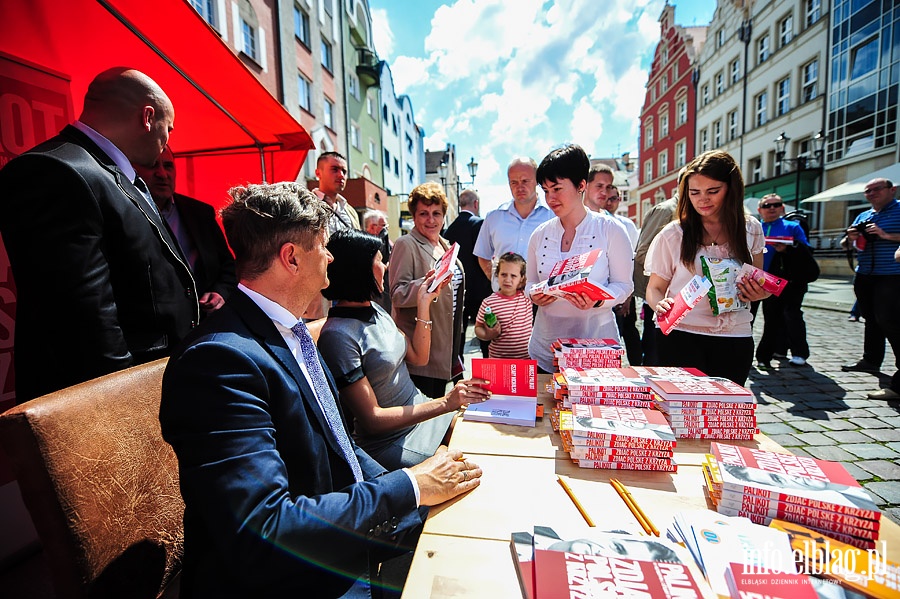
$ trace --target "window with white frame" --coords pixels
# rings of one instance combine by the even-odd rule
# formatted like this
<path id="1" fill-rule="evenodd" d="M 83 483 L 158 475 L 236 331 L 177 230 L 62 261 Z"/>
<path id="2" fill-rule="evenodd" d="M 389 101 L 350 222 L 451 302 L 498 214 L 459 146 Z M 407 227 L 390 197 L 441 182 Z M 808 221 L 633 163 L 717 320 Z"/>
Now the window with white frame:
<path id="1" fill-rule="evenodd" d="M 258 61 L 258 55 L 256 29 L 247 21 L 242 18 L 240 22 L 241 24 L 241 51 L 247 56 L 255 61 Z"/>
<path id="2" fill-rule="evenodd" d="M 377 164 L 378 157 L 377 152 L 377 148 L 374 140 L 369 139 L 369 160 L 372 162 Z"/>
<path id="3" fill-rule="evenodd" d="M 351 145 L 358 150 L 361 150 L 361 131 L 358 125 L 354 122 L 355 123 L 351 123 Z"/>
<path id="4" fill-rule="evenodd" d="M 710 98 L 710 91 L 709 84 L 705 84 L 702 86 L 701 93 L 702 105 L 705 106 L 709 104 Z"/>
<path id="5" fill-rule="evenodd" d="M 369 95 L 367 93 L 366 104 L 366 109 L 367 113 L 373 120 L 377 120 L 377 118 L 374 99 Z"/>
<path id="6" fill-rule="evenodd" d="M 738 136 L 738 114 L 737 109 L 728 113 L 728 137 L 729 141 L 736 139 Z"/>
<path id="7" fill-rule="evenodd" d="M 759 182 L 762 178 L 762 162 L 761 158 L 757 157 L 750 160 L 751 180 L 754 183 Z"/>
<path id="8" fill-rule="evenodd" d="M 819 20 L 821 13 L 821 0 L 806 0 L 806 12 L 806 22 L 807 28 Z"/>
<path id="9" fill-rule="evenodd" d="M 190 3 L 199 14 L 212 26 L 218 30 L 218 16 L 216 10 L 216 0 L 190 0 Z"/>
<path id="10" fill-rule="evenodd" d="M 715 90 L 716 96 L 721 95 L 724 91 L 724 75 L 720 70 L 715 76 Z"/>
<path id="11" fill-rule="evenodd" d="M 726 37 L 726 33 L 724 28 L 720 28 L 717 32 L 716 39 L 716 48 L 721 48 L 725 43 Z"/>
<path id="12" fill-rule="evenodd" d="M 662 114 L 659 116 L 660 130 L 659 134 L 661 139 L 668 136 L 669 132 L 669 123 L 668 114 Z"/>
<path id="13" fill-rule="evenodd" d="M 802 70 L 803 78 L 802 99 L 804 103 L 812 100 L 817 97 L 818 60 L 813 60 L 803 66 Z"/>
<path id="14" fill-rule="evenodd" d="M 667 46 L 662 49 L 662 63 L 664 64 L 668 63 L 669 59 L 669 51 Z"/>
<path id="15" fill-rule="evenodd" d="M 652 160 L 646 160 L 644 166 L 644 183 L 651 181 L 653 178 L 653 168 Z"/>
<path id="16" fill-rule="evenodd" d="M 649 148 L 653 146 L 654 142 L 654 128 L 652 123 L 645 125 L 645 142 L 644 147 Z"/>
<path id="17" fill-rule="evenodd" d="M 664 72 L 660 81 L 661 89 L 662 93 L 666 92 L 668 88 L 668 72 Z"/>
<path id="18" fill-rule="evenodd" d="M 323 106 L 323 117 L 324 123 L 328 128 L 333 129 L 335 128 L 334 113 L 334 104 L 328 99 L 324 97 Z"/>
<path id="19" fill-rule="evenodd" d="M 294 21 L 294 31 L 296 39 L 309 49 L 310 46 L 310 26 L 309 15 L 303 9 L 296 5 L 295 4 L 293 9 Z"/>
<path id="20" fill-rule="evenodd" d="M 669 151 L 665 150 L 659 153 L 658 160 L 658 175 L 661 176 L 665 175 L 668 171 L 668 152 Z"/>
<path id="21" fill-rule="evenodd" d="M 308 112 L 311 112 L 311 82 L 302 74 L 298 74 L 298 102 L 300 107 Z"/>
<path id="22" fill-rule="evenodd" d="M 762 92 L 756 96 L 754 101 L 755 111 L 755 122 L 756 126 L 763 126 L 767 121 L 767 92 Z"/>
<path id="23" fill-rule="evenodd" d="M 784 47 L 790 42 L 793 36 L 793 21 L 792 16 L 788 16 L 779 22 L 779 47 Z"/>
<path id="24" fill-rule="evenodd" d="M 321 41 L 321 63 L 329 72 L 333 72 L 333 60 L 332 45 L 328 41 L 323 38 Z"/>
<path id="25" fill-rule="evenodd" d="M 757 63 L 760 64 L 764 63 L 770 56 L 770 42 L 769 35 L 763 35 L 757 42 Z"/>
<path id="26" fill-rule="evenodd" d="M 678 101 L 676 106 L 677 110 L 677 125 L 679 126 L 685 124 L 687 121 L 687 103 L 686 98 Z"/>
<path id="27" fill-rule="evenodd" d="M 679 75 L 679 66 L 677 62 L 676 61 L 673 65 L 672 69 L 673 75 L 673 85 L 677 82 Z M 627 191 L 625 193 L 627 196 Z"/>
<path id="28" fill-rule="evenodd" d="M 878 40 L 877 35 L 867 39 L 850 50 L 850 79 L 856 79 L 861 77 L 867 75 L 877 69 L 878 63 Z"/>
<path id="29" fill-rule="evenodd" d="M 777 94 L 777 102 L 776 111 L 778 116 L 786 114 L 790 109 L 790 77 L 787 77 L 777 82 L 776 86 Z"/>
<path id="30" fill-rule="evenodd" d="M 708 130 L 705 128 L 700 131 L 700 151 L 705 152 L 709 150 Z"/>
<path id="31" fill-rule="evenodd" d="M 730 69 L 730 81 L 732 85 L 738 83 L 741 77 L 741 70 L 740 59 L 736 59 L 731 62 Z"/>
<path id="32" fill-rule="evenodd" d="M 360 85 L 359 80 L 355 73 L 350 72 L 348 78 L 348 89 L 352 97 L 358 100 L 360 99 Z"/>
<path id="33" fill-rule="evenodd" d="M 716 148 L 720 147 L 722 143 L 721 132 L 721 121 L 718 120 L 713 123 L 713 147 Z"/>
<path id="34" fill-rule="evenodd" d="M 686 163 L 686 141 L 681 141 L 676 144 L 675 149 L 676 156 L 675 161 L 675 168 L 679 168 L 683 167 Z"/>

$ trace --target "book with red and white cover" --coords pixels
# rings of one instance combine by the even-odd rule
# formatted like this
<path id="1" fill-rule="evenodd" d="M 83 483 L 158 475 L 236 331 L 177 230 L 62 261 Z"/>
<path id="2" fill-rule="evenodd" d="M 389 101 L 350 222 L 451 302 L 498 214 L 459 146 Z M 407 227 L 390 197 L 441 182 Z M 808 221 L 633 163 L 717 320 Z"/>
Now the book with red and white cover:
<path id="1" fill-rule="evenodd" d="M 665 377 L 650 376 L 646 377 L 648 383 L 662 400 L 668 402 L 681 401 L 699 401 L 725 403 L 756 403 L 755 397 L 750 390 L 723 377 Z"/>
<path id="2" fill-rule="evenodd" d="M 898 581 L 900 581 L 900 564 L 887 559 L 885 553 L 886 547 L 881 543 L 878 551 L 864 551 L 818 533 L 806 527 L 781 520 L 775 520 L 768 526 L 786 533 L 803 571 L 838 582 L 841 586 L 880 599 L 895 599 L 898 595 Z"/>
<path id="3" fill-rule="evenodd" d="M 632 458 L 644 458 L 648 457 L 657 459 L 673 457 L 673 451 L 669 449 L 639 448 L 616 448 L 600 447 L 572 446 L 569 451 L 571 459 L 580 459 L 606 461 L 617 460 L 626 460 Z"/>
<path id="4" fill-rule="evenodd" d="M 617 339 L 608 338 L 560 338 L 552 344 L 552 349 L 566 355 L 594 355 L 601 354 L 613 356 L 621 356 L 626 352 Z"/>
<path id="5" fill-rule="evenodd" d="M 583 437 L 613 440 L 623 438 L 638 441 L 660 441 L 675 445 L 675 437 L 663 414 L 657 411 L 649 409 L 609 406 L 572 405 L 573 424 L 572 433 L 573 437 Z"/>
<path id="6" fill-rule="evenodd" d="M 766 526 L 776 519 L 782 519 L 786 521 L 803 525 L 829 536 L 836 533 L 854 539 L 853 546 L 874 547 L 880 531 L 853 527 L 848 524 L 837 524 L 828 519 L 821 519 L 810 516 L 801 516 L 790 513 L 785 514 L 782 518 L 753 510 L 734 509 L 721 503 L 716 511 L 722 514 L 732 516 L 744 517 L 759 525 Z"/>
<path id="7" fill-rule="evenodd" d="M 533 537 L 531 532 L 511 532 L 510 547 L 516 568 L 521 591 L 524 599 L 534 599 L 534 594 L 533 585 L 534 585 L 533 562 L 534 549 L 533 544 Z"/>
<path id="8" fill-rule="evenodd" d="M 534 427 L 536 418 L 537 394 L 537 363 L 533 360 L 517 360 L 473 358 L 472 363 L 472 377 L 485 379 L 491 382 L 487 387 L 491 392 L 491 398 L 483 402 L 469 404 L 464 413 L 464 419 L 473 421 Z"/>
<path id="9" fill-rule="evenodd" d="M 776 276 L 757 267 L 749 264 L 744 263 L 738 273 L 738 279 L 748 276 L 753 279 L 765 290 L 776 296 L 780 296 L 788 282 L 787 280 Z"/>
<path id="10" fill-rule="evenodd" d="M 722 429 L 700 428 L 691 428 L 673 427 L 673 431 L 677 438 L 688 439 L 719 440 L 753 440 L 754 436 L 759 433 L 759 429 Z"/>
<path id="11" fill-rule="evenodd" d="M 700 275 L 695 275 L 674 297 L 674 304 L 670 310 L 661 316 L 657 316 L 657 322 L 661 331 L 664 335 L 668 335 L 675 326 L 684 318 L 687 313 L 706 297 L 708 292 L 712 285 L 708 278 Z"/>
<path id="12" fill-rule="evenodd" d="M 867 536 L 860 531 L 870 530 L 876 532 L 880 530 L 880 519 L 859 518 L 853 515 L 818 509 L 808 506 L 771 499 L 750 494 L 733 494 L 727 492 L 719 496 L 719 503 L 722 508 L 735 512 L 748 512 L 788 521 L 804 525 L 808 522 L 810 526 L 822 529 L 838 530 L 845 525 L 849 529 L 858 529 L 861 533 L 855 536 Z M 729 512 L 719 512 L 734 515 Z"/>
<path id="13" fill-rule="evenodd" d="M 434 266 L 435 273 L 435 277 L 429 287 L 428 291 L 432 292 L 439 286 L 441 282 L 450 277 L 459 252 L 459 245 L 454 242 L 448 249 L 440 259 L 438 259 Z"/>
<path id="14" fill-rule="evenodd" d="M 803 456 L 794 456 L 718 443 L 712 443 L 711 451 L 717 460 L 722 483 L 721 493 L 748 494 L 791 503 L 796 503 L 823 510 L 849 514 L 863 518 L 875 519 L 880 518 L 880 511 L 869 495 L 840 463 L 820 460 Z"/>
<path id="15" fill-rule="evenodd" d="M 633 460 L 617 461 L 581 460 L 573 460 L 580 468 L 623 470 L 668 472 L 677 472 L 677 463 L 672 459 L 645 459 L 641 460 L 631 459 Z"/>
<path id="16" fill-rule="evenodd" d="M 787 235 L 789 236 L 765 236 L 765 244 L 773 244 L 778 243 L 788 245 L 792 245 L 796 242 L 793 236 Z"/>
<path id="17" fill-rule="evenodd" d="M 558 261 L 552 268 L 546 281 L 539 282 L 532 288 L 532 292 L 539 291 L 549 295 L 561 297 L 571 293 L 584 293 L 593 301 L 615 300 L 614 294 L 599 282 L 590 278 L 595 265 L 602 254 L 602 249 L 595 249 L 585 253 Z"/>
<path id="18" fill-rule="evenodd" d="M 729 403 L 725 404 L 714 402 L 685 402 L 690 404 L 695 403 L 705 403 L 709 405 L 701 406 L 682 406 L 680 402 L 665 402 L 657 401 L 656 406 L 666 413 L 672 416 L 681 415 L 710 415 L 733 416 L 754 416 L 756 412 L 756 404 L 751 404 Z"/>

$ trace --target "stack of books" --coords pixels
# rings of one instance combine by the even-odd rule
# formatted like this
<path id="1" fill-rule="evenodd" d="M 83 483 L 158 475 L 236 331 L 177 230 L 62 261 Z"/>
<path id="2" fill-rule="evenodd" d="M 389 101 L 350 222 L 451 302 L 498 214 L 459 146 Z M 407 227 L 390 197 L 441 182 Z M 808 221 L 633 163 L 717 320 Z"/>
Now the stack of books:
<path id="1" fill-rule="evenodd" d="M 558 371 L 568 368 L 617 368 L 622 366 L 622 357 L 624 350 L 617 340 L 613 339 L 581 338 L 560 338 L 551 345 L 554 355 L 554 365 Z"/>
<path id="2" fill-rule="evenodd" d="M 631 407 L 575 404 L 570 411 L 563 410 L 559 412 L 558 423 L 564 449 L 578 466 L 588 468 L 676 472 L 678 467 L 672 455 L 677 439 L 663 416 L 658 410 Z"/>
<path id="3" fill-rule="evenodd" d="M 567 597 L 630 597 L 699 599 L 709 595 L 709 590 L 699 577 L 690 558 L 682 548 L 664 539 L 641 537 L 622 532 L 608 532 L 586 527 L 560 534 L 551 527 L 535 526 L 531 532 L 513 532 L 510 544 L 524 599 Z"/>
<path id="4" fill-rule="evenodd" d="M 704 474 L 707 478 L 708 492 L 719 513 L 745 517 L 758 524 L 769 525 L 774 518 L 802 525 L 816 532 L 855 547 L 866 549 L 874 548 L 879 535 L 881 512 L 868 494 L 840 463 L 713 442 Z"/>
<path id="5" fill-rule="evenodd" d="M 751 440 L 758 431 L 755 413 L 757 400 L 748 389 L 724 378 L 703 376 L 649 376 L 645 379 L 658 398 L 657 407 L 665 414 L 677 438 Z"/>
<path id="6" fill-rule="evenodd" d="M 611 405 L 650 408 L 654 408 L 653 391 L 645 379 L 648 376 L 703 376 L 699 370 L 674 367 L 648 367 L 637 366 L 618 368 L 566 368 L 552 377 L 552 386 L 555 400 L 562 402 L 563 408 L 569 408 L 573 404 L 602 405 Z"/>

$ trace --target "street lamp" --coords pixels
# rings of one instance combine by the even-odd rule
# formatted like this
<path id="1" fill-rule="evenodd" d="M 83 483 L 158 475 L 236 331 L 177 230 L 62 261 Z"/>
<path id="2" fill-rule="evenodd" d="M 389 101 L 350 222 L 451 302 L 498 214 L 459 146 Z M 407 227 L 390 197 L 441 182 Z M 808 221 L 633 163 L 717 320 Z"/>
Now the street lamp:
<path id="1" fill-rule="evenodd" d="M 470 175 L 472 181 L 471 186 L 474 190 L 474 182 L 477 172 L 478 167 L 478 163 L 474 161 L 474 157 L 470 157 L 470 161 L 467 165 L 468 171 Z"/>
<path id="2" fill-rule="evenodd" d="M 801 172 L 808 169 L 809 161 L 809 156 L 798 156 L 794 158 L 785 158 L 788 142 L 792 139 L 786 136 L 785 132 L 781 132 L 779 136 L 774 140 L 776 152 L 775 152 L 777 171 L 780 176 L 783 172 L 782 163 L 796 163 L 795 171 L 796 175 L 795 192 L 794 200 L 799 209 Z M 815 164 L 814 169 L 822 169 L 822 158 L 824 151 L 825 137 L 821 130 L 810 140 L 812 147 L 812 153 Z"/>
<path id="3" fill-rule="evenodd" d="M 443 160 L 438 167 L 438 173 L 441 180 L 442 185 L 446 194 L 446 185 L 448 170 L 448 165 Z"/>

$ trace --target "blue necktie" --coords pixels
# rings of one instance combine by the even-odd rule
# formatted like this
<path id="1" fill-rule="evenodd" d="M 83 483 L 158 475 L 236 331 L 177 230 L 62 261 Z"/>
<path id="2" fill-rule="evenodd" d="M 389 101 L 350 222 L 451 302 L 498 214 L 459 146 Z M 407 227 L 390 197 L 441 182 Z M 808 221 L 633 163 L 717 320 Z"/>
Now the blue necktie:
<path id="1" fill-rule="evenodd" d="M 320 363 L 315 345 L 302 319 L 295 325 L 291 329 L 299 341 L 302 355 L 327 422 L 353 472 L 355 480 L 359 482 L 364 480 L 362 471 L 342 421 L 334 398 Z"/>

